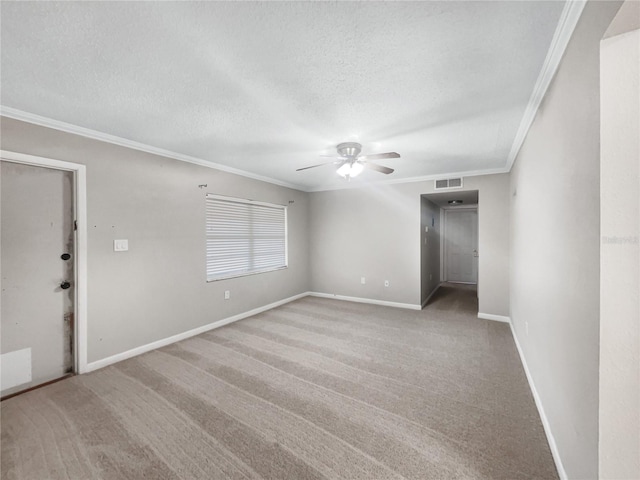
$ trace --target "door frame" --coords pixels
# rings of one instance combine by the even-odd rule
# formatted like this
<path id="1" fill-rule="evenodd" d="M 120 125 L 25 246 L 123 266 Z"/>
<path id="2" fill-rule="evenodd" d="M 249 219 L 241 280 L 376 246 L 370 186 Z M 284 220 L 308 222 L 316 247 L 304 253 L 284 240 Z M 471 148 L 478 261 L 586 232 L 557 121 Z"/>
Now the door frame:
<path id="1" fill-rule="evenodd" d="M 86 170 L 85 165 L 15 152 L 0 150 L 0 159 L 4 161 L 72 172 L 73 178 L 73 203 L 74 219 L 76 223 L 75 238 L 74 267 L 74 284 L 75 288 L 74 303 L 74 348 L 73 371 L 79 374 L 87 372 L 87 231 L 87 203 Z"/>
<path id="2" fill-rule="evenodd" d="M 463 206 L 455 206 L 457 207 L 445 208 L 442 209 L 442 214 L 441 244 L 444 248 L 441 248 L 441 274 L 443 282 L 448 282 L 448 273 L 447 256 L 448 252 L 447 229 L 447 219 L 448 213 L 452 212 L 467 211 L 476 212 L 477 216 L 479 210 L 478 206 L 469 207 Z M 478 285 L 479 279 L 479 263 L 478 261 L 477 270 L 477 275 L 476 282 L 451 282 L 454 283 Z M 476 251 L 479 246 L 479 217 L 478 215 L 476 238 Z"/>

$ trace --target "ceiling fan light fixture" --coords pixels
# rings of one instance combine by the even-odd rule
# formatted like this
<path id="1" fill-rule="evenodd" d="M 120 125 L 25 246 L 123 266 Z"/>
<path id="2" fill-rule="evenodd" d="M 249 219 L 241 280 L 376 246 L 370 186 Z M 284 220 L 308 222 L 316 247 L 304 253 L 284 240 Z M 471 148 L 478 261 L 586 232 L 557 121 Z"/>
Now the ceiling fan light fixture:
<path id="1" fill-rule="evenodd" d="M 321 155 L 334 159 L 331 161 L 299 168 L 295 171 L 305 171 L 310 169 L 332 164 L 335 165 L 340 164 L 336 171 L 340 176 L 348 180 L 361 174 L 364 168 L 387 175 L 393 173 L 394 169 L 371 162 L 371 160 L 378 160 L 396 158 L 400 158 L 400 155 L 396 152 L 377 153 L 368 155 L 360 155 L 361 149 L 361 144 L 354 142 L 344 142 L 336 146 L 338 156 L 332 155 Z"/>
<path id="2" fill-rule="evenodd" d="M 349 163 L 348 162 L 343 164 L 340 168 L 337 169 L 337 173 L 344 178 L 352 178 L 358 176 L 363 171 L 364 167 L 361 163 L 357 162 Z"/>

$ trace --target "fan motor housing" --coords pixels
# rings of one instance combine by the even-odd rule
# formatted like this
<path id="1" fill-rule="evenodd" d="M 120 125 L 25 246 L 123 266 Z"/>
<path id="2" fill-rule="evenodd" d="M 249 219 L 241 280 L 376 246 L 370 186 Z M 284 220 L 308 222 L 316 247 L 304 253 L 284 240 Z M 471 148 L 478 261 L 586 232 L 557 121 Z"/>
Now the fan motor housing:
<path id="1" fill-rule="evenodd" d="M 337 145 L 337 151 L 341 156 L 348 157 L 356 157 L 360 153 L 362 148 L 361 144 L 354 142 L 345 142 Z"/>

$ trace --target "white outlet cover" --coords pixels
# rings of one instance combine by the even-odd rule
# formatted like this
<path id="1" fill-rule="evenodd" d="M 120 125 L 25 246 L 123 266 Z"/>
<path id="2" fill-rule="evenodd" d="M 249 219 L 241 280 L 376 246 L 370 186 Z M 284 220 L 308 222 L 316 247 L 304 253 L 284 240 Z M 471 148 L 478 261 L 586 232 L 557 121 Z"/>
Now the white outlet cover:
<path id="1" fill-rule="evenodd" d="M 363 275 L 363 277 L 361 277 L 361 284 L 364 285 L 366 284 L 366 279 Z"/>
<path id="2" fill-rule="evenodd" d="M 114 251 L 128 251 L 128 239 L 117 239 L 115 240 L 114 241 Z"/>

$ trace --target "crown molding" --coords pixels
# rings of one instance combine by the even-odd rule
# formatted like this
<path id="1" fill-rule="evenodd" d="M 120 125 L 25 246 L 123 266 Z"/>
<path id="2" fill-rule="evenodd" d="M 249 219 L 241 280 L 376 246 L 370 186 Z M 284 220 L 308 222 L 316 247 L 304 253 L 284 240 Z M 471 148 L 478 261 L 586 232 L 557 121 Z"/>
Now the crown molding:
<path id="1" fill-rule="evenodd" d="M 507 159 L 506 170 L 510 172 L 538 111 L 540 105 L 557 70 L 580 17 L 588 0 L 567 0 L 562 12 L 543 65 L 524 113 Z"/>
<path id="2" fill-rule="evenodd" d="M 315 192 L 349 189 L 367 188 L 385 185 L 421 182 L 453 177 L 468 177 L 506 173 L 510 171 L 505 167 L 458 172 L 448 172 L 431 175 L 391 179 L 364 183 L 350 182 L 343 185 L 307 187 L 278 180 L 202 159 L 152 146 L 131 140 L 53 119 L 13 108 L 0 105 L 0 116 L 9 118 L 41 126 L 132 149 L 205 167 L 219 170 L 241 176 L 308 193 Z"/>
<path id="3" fill-rule="evenodd" d="M 347 183 L 335 186 L 311 188 L 306 191 L 311 193 L 327 191 L 350 189 L 369 188 L 374 188 L 382 185 L 401 184 L 429 181 L 455 177 L 468 177 L 508 173 L 510 171 L 505 167 L 477 170 L 458 172 L 452 172 L 423 176 L 401 178 L 362 183 Z"/>
<path id="4" fill-rule="evenodd" d="M 297 190 L 306 191 L 304 187 L 231 167 L 213 162 L 167 150 L 113 135 L 34 114 L 9 107 L 0 105 L 0 115 L 6 117 L 49 128 L 124 147 L 201 166 L 215 169 L 253 179 Z"/>
<path id="5" fill-rule="evenodd" d="M 305 192 L 314 192 L 352 188 L 360 188 L 385 184 L 392 184 L 418 182 L 443 178 L 448 178 L 452 176 L 474 176 L 508 172 L 505 168 L 445 173 L 434 175 L 377 181 L 365 184 L 349 183 L 339 186 L 310 188 L 266 177 L 242 170 L 171 151 L 155 147 L 131 140 L 97 131 L 12 108 L 0 105 L 0 115 L 9 118 L 45 127 L 136 150 L 227 172 L 253 179 Z"/>

